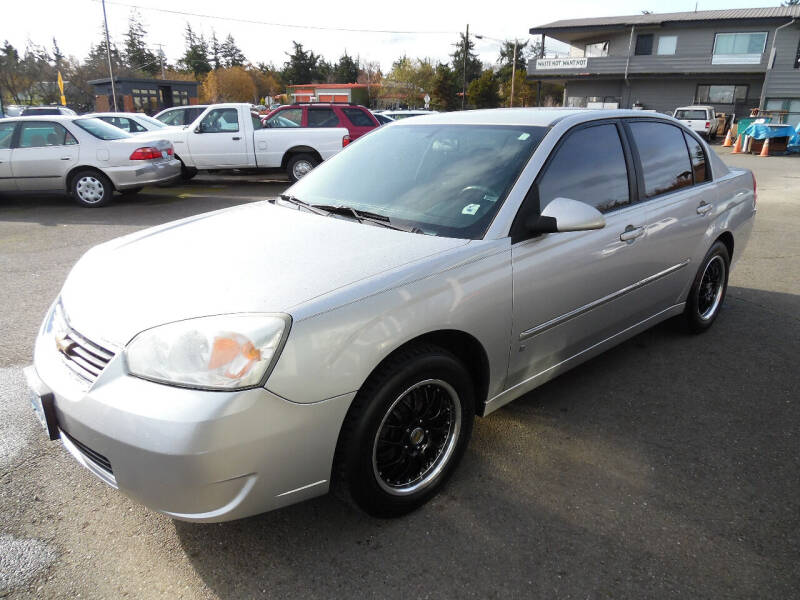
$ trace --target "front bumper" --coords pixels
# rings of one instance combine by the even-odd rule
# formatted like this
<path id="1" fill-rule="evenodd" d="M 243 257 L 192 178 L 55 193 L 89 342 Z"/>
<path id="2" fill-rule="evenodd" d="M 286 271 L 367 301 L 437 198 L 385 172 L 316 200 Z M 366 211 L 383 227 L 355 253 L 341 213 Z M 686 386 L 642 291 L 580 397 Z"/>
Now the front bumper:
<path id="1" fill-rule="evenodd" d="M 111 167 L 104 169 L 105 174 L 109 177 L 117 190 L 124 190 L 150 184 L 158 184 L 168 182 L 180 176 L 181 164 L 179 160 L 173 158 L 168 160 L 162 160 L 155 162 L 146 162 L 142 164 L 117 167 Z"/>
<path id="2" fill-rule="evenodd" d="M 261 388 L 235 392 L 216 392 L 185 389 L 149 382 L 127 374 L 122 353 L 116 355 L 92 385 L 67 367 L 52 338 L 45 334 L 37 340 L 34 361 L 35 374 L 54 395 L 55 415 L 65 448 L 82 464 L 101 479 L 145 505 L 177 519 L 192 521 L 224 521 L 260 513 L 322 494 L 328 491 L 333 456 L 341 424 L 354 395 L 349 394 L 310 404 L 293 403 Z"/>

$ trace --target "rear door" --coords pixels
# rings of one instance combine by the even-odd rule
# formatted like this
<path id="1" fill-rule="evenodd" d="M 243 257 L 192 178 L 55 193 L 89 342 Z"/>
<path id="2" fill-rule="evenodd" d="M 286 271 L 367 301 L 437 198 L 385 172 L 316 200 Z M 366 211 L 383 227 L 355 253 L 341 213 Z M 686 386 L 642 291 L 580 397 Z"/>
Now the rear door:
<path id="1" fill-rule="evenodd" d="M 367 133 L 379 125 L 376 119 L 364 109 L 356 107 L 337 107 L 344 115 L 349 122 L 348 127 L 351 139 L 355 139 Z"/>
<path id="2" fill-rule="evenodd" d="M 692 135 L 684 132 L 681 128 L 666 122 L 636 119 L 624 122 L 630 137 L 632 150 L 639 177 L 638 185 L 643 204 L 648 209 L 647 246 L 647 260 L 652 264 L 651 271 L 665 275 L 648 286 L 653 298 L 659 300 L 663 308 L 679 303 L 693 277 L 697 262 L 705 253 L 705 231 L 710 221 L 716 201 L 716 191 L 710 176 L 709 162 L 704 148 Z"/>
<path id="3" fill-rule="evenodd" d="M 19 190 L 42 190 L 65 189 L 65 178 L 68 171 L 78 164 L 79 150 L 77 140 L 60 123 L 48 121 L 21 121 L 19 127 L 18 138 L 11 155 L 11 169 Z"/>
<path id="4" fill-rule="evenodd" d="M 251 166 L 249 159 L 245 134 L 245 123 L 240 123 L 239 110 L 234 107 L 211 109 L 207 112 L 194 130 L 187 135 L 187 143 L 195 165 L 199 168 L 230 168 Z"/>
<path id="5" fill-rule="evenodd" d="M 332 107 L 307 107 L 307 127 L 312 128 L 333 128 L 347 126 L 342 124 L 338 116 Z"/>
<path id="6" fill-rule="evenodd" d="M 17 122 L 13 121 L 0 121 L 0 191 L 7 191 L 16 190 L 17 188 L 11 169 L 12 141 Z"/>
<path id="7" fill-rule="evenodd" d="M 564 197 L 590 204 L 602 212 L 606 221 L 604 229 L 590 231 L 549 233 L 516 240 L 516 233 L 512 238 L 513 296 L 513 324 L 508 377 L 508 387 L 548 374 L 549 369 L 653 314 L 653 303 L 638 285 L 651 274 L 653 268 L 642 248 L 646 243 L 647 209 L 636 202 L 636 180 L 632 159 L 621 123 L 614 120 L 578 126 L 565 134 L 548 159 L 518 215 L 518 222 L 525 214 L 538 214 L 555 198 Z"/>

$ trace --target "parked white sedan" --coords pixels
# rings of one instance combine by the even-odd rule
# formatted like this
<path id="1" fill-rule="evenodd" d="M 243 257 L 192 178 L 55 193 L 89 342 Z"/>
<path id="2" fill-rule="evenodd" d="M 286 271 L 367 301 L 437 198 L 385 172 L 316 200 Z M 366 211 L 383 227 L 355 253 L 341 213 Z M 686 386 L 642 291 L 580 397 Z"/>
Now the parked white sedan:
<path id="1" fill-rule="evenodd" d="M 134 135 L 151 131 L 157 131 L 171 127 L 162 122 L 142 113 L 101 112 L 103 113 L 91 113 L 84 116 L 97 118 Z"/>
<path id="2" fill-rule="evenodd" d="M 180 161 L 175 159 L 172 143 L 164 139 L 139 140 L 122 130 L 96 118 L 61 116 L 21 117 L 0 120 L 0 192 L 17 191 L 62 190 L 69 192 L 79 204 L 89 207 L 103 206 L 111 201 L 114 190 L 124 194 L 137 193 L 144 185 L 163 183 L 180 175 Z"/>

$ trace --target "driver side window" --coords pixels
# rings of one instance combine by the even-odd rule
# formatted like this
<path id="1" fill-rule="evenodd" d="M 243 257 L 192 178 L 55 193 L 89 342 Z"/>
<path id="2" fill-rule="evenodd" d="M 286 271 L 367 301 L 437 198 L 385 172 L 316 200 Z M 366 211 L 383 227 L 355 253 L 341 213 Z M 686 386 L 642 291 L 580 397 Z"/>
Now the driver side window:
<path id="1" fill-rule="evenodd" d="M 234 108 L 226 108 L 222 109 L 215 109 L 209 112 L 200 122 L 200 131 L 204 133 L 235 132 L 239 132 L 238 111 Z"/>
<path id="2" fill-rule="evenodd" d="M 611 123 L 607 123 L 583 128 L 570 133 L 553 155 L 539 184 L 540 209 L 542 210 L 555 198 L 562 197 L 583 202 L 604 213 L 631 204 L 626 161 L 617 126 Z"/>

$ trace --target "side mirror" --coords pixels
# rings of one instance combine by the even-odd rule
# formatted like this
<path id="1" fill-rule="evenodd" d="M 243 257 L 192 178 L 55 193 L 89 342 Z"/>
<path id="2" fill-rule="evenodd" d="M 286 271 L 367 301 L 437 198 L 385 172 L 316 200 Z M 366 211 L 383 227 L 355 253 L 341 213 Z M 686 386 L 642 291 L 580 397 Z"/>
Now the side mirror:
<path id="1" fill-rule="evenodd" d="M 533 233 L 549 233 L 592 230 L 604 228 L 605 220 L 602 214 L 595 208 L 585 203 L 567 198 L 559 197 L 551 201 L 545 208 L 540 215 L 532 215 L 526 224 L 526 228 Z"/>

